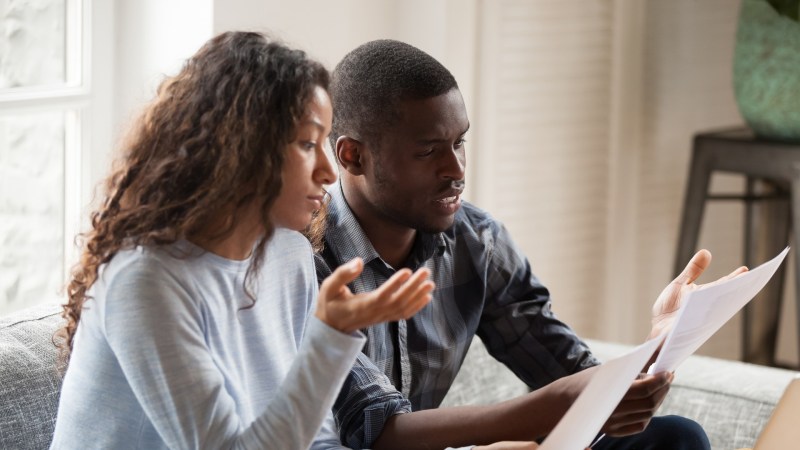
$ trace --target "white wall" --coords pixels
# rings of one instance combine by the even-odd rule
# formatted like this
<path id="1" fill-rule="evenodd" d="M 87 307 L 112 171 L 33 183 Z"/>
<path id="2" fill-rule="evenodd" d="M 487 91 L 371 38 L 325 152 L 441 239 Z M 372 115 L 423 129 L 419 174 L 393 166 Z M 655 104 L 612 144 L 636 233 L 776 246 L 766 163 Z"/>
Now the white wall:
<path id="1" fill-rule="evenodd" d="M 739 0 L 674 0 L 573 0 L 569 2 L 531 2 L 527 0 L 217 0 L 157 2 L 157 0 L 114 1 L 113 110 L 111 127 L 115 140 L 133 113 L 151 98 L 163 73 L 171 73 L 211 35 L 228 30 L 266 30 L 313 55 L 331 69 L 346 52 L 373 38 L 402 39 L 432 54 L 454 72 L 464 94 L 471 120 L 467 196 L 509 223 L 513 233 L 553 291 L 556 312 L 583 335 L 635 343 L 647 333 L 650 306 L 661 288 L 670 280 L 692 133 L 741 123 L 731 88 L 731 57 Z M 535 41 L 529 62 L 543 69 L 535 74 L 566 70 L 562 83 L 574 83 L 568 88 L 540 85 L 538 93 L 505 89 L 510 98 L 500 99 L 502 72 L 492 62 L 512 54 L 505 45 L 530 45 L 522 37 L 502 42 L 499 33 L 507 31 L 501 15 L 530 10 L 539 18 L 532 30 Z M 740 212 L 725 205 L 711 207 L 701 243 L 716 255 L 711 271 L 700 281 L 712 279 L 740 263 Z M 702 351 L 735 359 L 738 353 L 738 323 L 734 321 Z M 499 154 L 497 148 L 515 122 L 502 118 L 495 106 L 506 104 L 541 122 L 518 123 L 520 133 L 503 148 L 510 159 Z M 554 214 L 565 214 L 540 223 L 519 215 L 536 202 L 551 207 Z M 574 132 L 559 140 L 559 133 L 543 118 L 555 111 L 567 126 L 575 116 Z M 522 175 L 550 171 L 559 177 L 531 188 Z M 505 167 L 515 166 L 522 184 L 513 189 L 501 184 L 514 181 Z M 714 185 L 727 189 L 738 187 L 738 179 L 721 176 Z M 523 62 L 505 62 L 512 69 Z"/>
<path id="2" fill-rule="evenodd" d="M 154 97 L 156 89 L 165 75 L 173 75 L 180 69 L 184 61 L 197 51 L 202 44 L 212 36 L 212 0 L 139 0 L 135 1 L 115 0 L 114 25 L 110 38 L 113 42 L 114 53 L 113 58 L 109 63 L 113 69 L 112 81 L 114 85 L 112 127 L 114 144 L 144 105 Z"/>
<path id="3" fill-rule="evenodd" d="M 86 124 L 87 148 L 91 149 L 83 160 L 81 194 L 81 225 L 76 226 L 84 231 L 88 226 L 88 213 L 96 206 L 102 195 L 102 182 L 108 174 L 121 138 L 144 105 L 154 97 L 157 88 L 164 76 L 176 73 L 186 58 L 190 57 L 212 34 L 211 17 L 211 0 L 172 0 L 165 2 L 154 0 L 95 0 L 88 3 L 92 5 L 91 30 L 91 106 Z"/>

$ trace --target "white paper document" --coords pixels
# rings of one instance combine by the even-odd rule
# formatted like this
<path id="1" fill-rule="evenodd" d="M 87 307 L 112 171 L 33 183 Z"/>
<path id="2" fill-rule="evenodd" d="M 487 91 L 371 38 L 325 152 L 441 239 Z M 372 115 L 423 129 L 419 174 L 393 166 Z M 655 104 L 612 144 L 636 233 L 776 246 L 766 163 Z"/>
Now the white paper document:
<path id="1" fill-rule="evenodd" d="M 788 247 L 773 259 L 749 271 L 723 282 L 703 287 L 691 292 L 684 298 L 676 319 L 654 364 L 649 368 L 648 373 L 657 373 L 663 371 L 673 371 L 687 358 L 692 354 L 756 295 L 772 277 L 789 251 Z"/>
<path id="2" fill-rule="evenodd" d="M 612 413 L 663 339 L 663 335 L 644 343 L 624 355 L 604 363 L 597 368 L 591 379 L 568 411 L 541 445 L 539 450 L 582 450 L 588 447 Z"/>

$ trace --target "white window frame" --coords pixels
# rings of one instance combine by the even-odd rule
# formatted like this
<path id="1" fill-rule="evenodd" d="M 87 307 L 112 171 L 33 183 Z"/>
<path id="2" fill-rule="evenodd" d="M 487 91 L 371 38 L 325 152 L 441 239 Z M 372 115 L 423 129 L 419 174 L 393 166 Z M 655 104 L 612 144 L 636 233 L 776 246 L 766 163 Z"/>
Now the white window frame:
<path id="1" fill-rule="evenodd" d="M 111 78 L 112 69 L 100 66 L 93 56 L 98 53 L 110 57 L 113 40 L 111 22 L 113 10 L 109 2 L 86 0 L 66 0 L 65 53 L 65 82 L 59 85 L 47 86 L 27 86 L 0 91 L 0 115 L 37 112 L 60 111 L 65 112 L 63 186 L 63 272 L 62 277 L 65 281 L 78 256 L 74 238 L 85 224 L 83 209 L 89 202 L 94 181 L 92 175 L 92 160 L 96 159 L 101 147 L 107 147 L 109 134 L 105 129 L 110 128 L 111 120 L 110 102 L 101 100 L 105 94 L 110 96 L 111 82 L 103 83 L 105 93 L 93 88 L 96 76 Z M 93 20 L 97 23 L 100 33 L 94 33 Z"/>

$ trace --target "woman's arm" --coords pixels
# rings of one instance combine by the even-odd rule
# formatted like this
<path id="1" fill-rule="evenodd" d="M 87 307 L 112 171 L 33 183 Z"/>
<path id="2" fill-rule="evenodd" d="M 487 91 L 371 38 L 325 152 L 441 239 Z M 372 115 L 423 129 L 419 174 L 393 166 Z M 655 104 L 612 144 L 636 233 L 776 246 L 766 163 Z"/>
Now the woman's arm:
<path id="1" fill-rule="evenodd" d="M 104 319 L 105 334 L 129 386 L 148 418 L 167 445 L 176 448 L 247 448 L 280 445 L 289 448 L 307 448 L 314 438 L 337 393 L 342 380 L 363 344 L 363 337 L 341 333 L 315 319 L 309 321 L 304 340 L 296 351 L 287 352 L 283 357 L 294 359 L 284 380 L 263 380 L 266 389 L 270 382 L 281 384 L 273 387 L 274 395 L 264 411 L 250 424 L 241 422 L 237 401 L 232 394 L 236 388 L 228 386 L 218 361 L 213 357 L 204 333 L 205 312 L 178 281 L 165 275 L 163 268 L 151 267 L 130 267 L 116 277 L 107 292 Z M 280 358 L 282 355 L 264 355 L 265 358 Z"/>

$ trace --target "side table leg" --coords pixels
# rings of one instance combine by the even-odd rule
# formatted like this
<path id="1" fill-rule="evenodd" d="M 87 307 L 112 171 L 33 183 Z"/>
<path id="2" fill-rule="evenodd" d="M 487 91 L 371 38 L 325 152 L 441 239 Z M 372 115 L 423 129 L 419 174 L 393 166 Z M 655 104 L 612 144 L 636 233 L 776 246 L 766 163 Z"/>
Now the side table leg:
<path id="1" fill-rule="evenodd" d="M 702 148 L 701 142 L 695 137 L 692 157 L 686 190 L 679 237 L 673 273 L 675 277 L 681 272 L 696 250 L 711 173 L 711 169 L 709 160 Z"/>
<path id="2" fill-rule="evenodd" d="M 745 265 L 753 267 L 771 258 L 785 247 L 789 239 L 791 218 L 790 213 L 790 204 L 784 197 L 788 190 L 778 181 L 763 179 L 760 184 L 761 190 L 749 189 L 749 194 L 766 195 L 773 195 L 777 198 L 748 201 L 747 206 L 750 216 L 746 242 Z M 743 337 L 743 360 L 752 363 L 771 366 L 776 366 L 776 350 L 786 268 L 785 263 L 778 270 L 772 279 L 758 295 L 744 308 Z M 748 184 L 753 180 L 749 179 Z"/>
<path id="3" fill-rule="evenodd" d="M 800 245 L 800 173 L 791 181 L 791 200 L 792 218 L 792 243 L 793 247 L 790 252 L 794 254 L 795 272 L 795 286 L 796 318 L 796 328 L 798 336 L 800 336 Z M 798 342 L 798 351 L 800 348 L 800 342 Z M 800 350 L 797 354 L 800 356 Z"/>

